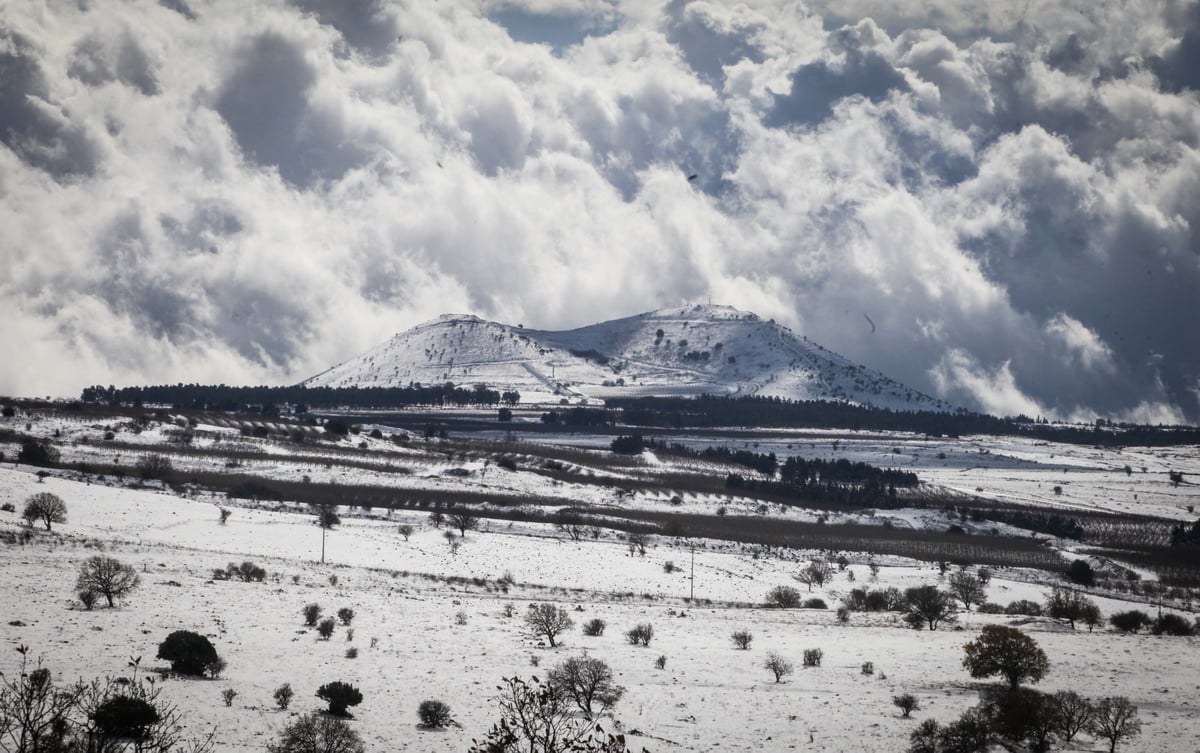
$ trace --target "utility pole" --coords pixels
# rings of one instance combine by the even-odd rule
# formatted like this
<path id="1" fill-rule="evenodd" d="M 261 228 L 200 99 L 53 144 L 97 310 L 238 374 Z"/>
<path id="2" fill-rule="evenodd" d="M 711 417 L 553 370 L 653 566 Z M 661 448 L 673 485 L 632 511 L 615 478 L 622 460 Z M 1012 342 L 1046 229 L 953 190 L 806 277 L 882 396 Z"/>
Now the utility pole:
<path id="1" fill-rule="evenodd" d="M 321 557 L 321 564 L 325 564 L 325 549 L 327 528 L 324 524 L 324 521 L 321 521 L 322 538 Z"/>

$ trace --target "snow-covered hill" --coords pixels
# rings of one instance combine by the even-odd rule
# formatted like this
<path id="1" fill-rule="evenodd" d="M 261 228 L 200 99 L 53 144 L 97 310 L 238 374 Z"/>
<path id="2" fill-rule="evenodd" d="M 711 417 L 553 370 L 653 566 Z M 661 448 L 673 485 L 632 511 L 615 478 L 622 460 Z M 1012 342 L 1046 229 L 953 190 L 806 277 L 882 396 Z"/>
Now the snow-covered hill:
<path id="1" fill-rule="evenodd" d="M 660 310 L 562 332 L 524 329 L 464 315 L 445 315 L 396 335 L 382 345 L 307 380 L 306 387 L 385 387 L 452 382 L 459 385 L 485 384 L 496 389 L 521 391 L 524 403 L 544 399 L 718 394 L 775 396 L 798 400 L 832 399 L 906 410 L 949 410 L 950 404 L 919 392 L 842 357 L 772 321 L 727 306 L 699 305 Z"/>

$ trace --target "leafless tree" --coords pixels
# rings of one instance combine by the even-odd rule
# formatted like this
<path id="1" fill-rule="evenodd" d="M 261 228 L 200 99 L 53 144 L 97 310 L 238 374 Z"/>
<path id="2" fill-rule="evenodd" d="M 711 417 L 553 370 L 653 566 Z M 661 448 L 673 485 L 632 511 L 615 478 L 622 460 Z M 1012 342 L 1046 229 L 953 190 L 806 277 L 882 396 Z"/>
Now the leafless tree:
<path id="1" fill-rule="evenodd" d="M 76 591 L 91 591 L 104 595 L 110 608 L 114 606 L 114 599 L 126 595 L 140 584 L 140 578 L 132 566 L 125 564 L 114 558 L 97 555 L 88 559 L 82 564 L 75 588 Z"/>
<path id="2" fill-rule="evenodd" d="M 931 585 L 906 589 L 905 594 L 907 611 L 905 619 L 912 626 L 918 628 L 927 625 L 930 630 L 935 630 L 942 621 L 952 620 L 955 612 L 954 598 L 951 594 L 942 591 Z"/>
<path id="3" fill-rule="evenodd" d="M 823 561 L 813 561 L 803 569 L 794 577 L 799 581 L 807 585 L 810 592 L 813 586 L 822 587 L 833 577 L 833 568 L 827 563 Z"/>
<path id="4" fill-rule="evenodd" d="M 497 699 L 502 718 L 487 732 L 482 741 L 473 740 L 469 753 L 556 753 L 562 751 L 577 753 L 626 753 L 623 735 L 606 735 L 596 724 L 578 719 L 573 711 L 569 700 L 548 685 L 541 683 L 536 677 L 527 682 L 518 678 L 504 678 Z"/>
<path id="5" fill-rule="evenodd" d="M 317 712 L 310 712 L 285 728 L 277 742 L 268 744 L 267 749 L 270 753 L 361 753 L 365 750 L 363 742 L 346 721 Z"/>
<path id="6" fill-rule="evenodd" d="M 764 662 L 763 666 L 773 673 L 776 683 L 781 682 L 783 677 L 792 674 L 794 670 L 793 664 L 776 652 L 769 652 Z"/>
<path id="7" fill-rule="evenodd" d="M 1071 690 L 1062 690 L 1052 695 L 1052 702 L 1055 708 L 1058 731 L 1066 742 L 1070 742 L 1078 733 L 1087 729 L 1091 721 L 1094 711 L 1093 703 L 1088 699 Z"/>
<path id="8" fill-rule="evenodd" d="M 627 537 L 627 545 L 629 550 L 630 556 L 637 554 L 640 556 L 645 556 L 650 539 L 649 534 L 639 533 L 629 533 Z"/>
<path id="9" fill-rule="evenodd" d="M 1066 619 L 1074 630 L 1076 621 L 1085 621 L 1095 606 L 1097 605 L 1080 592 L 1061 588 L 1054 588 L 1048 596 L 1046 603 L 1046 614 L 1055 619 Z"/>
<path id="10" fill-rule="evenodd" d="M 1141 725 L 1138 715 L 1137 707 L 1130 702 L 1128 698 L 1121 696 L 1103 698 L 1095 704 L 1094 711 L 1089 728 L 1092 734 L 1109 742 L 1109 753 L 1115 753 L 1118 742 L 1140 734 Z"/>
<path id="11" fill-rule="evenodd" d="M 479 518 L 475 513 L 465 510 L 455 510 L 449 514 L 446 518 L 447 523 L 460 531 L 460 536 L 464 537 L 468 530 L 477 530 L 479 526 Z"/>
<path id="12" fill-rule="evenodd" d="M 43 492 L 32 495 L 27 501 L 22 515 L 30 525 L 39 520 L 44 524 L 46 530 L 50 532 L 52 523 L 65 523 L 67 519 L 67 508 L 65 502 L 54 493 Z"/>
<path id="13" fill-rule="evenodd" d="M 566 610 L 553 604 L 545 603 L 530 606 L 525 616 L 526 625 L 532 629 L 536 634 L 545 636 L 552 648 L 557 646 L 556 638 L 562 633 L 573 628 L 574 624 Z"/>
<path id="14" fill-rule="evenodd" d="M 985 598 L 985 589 L 982 581 L 978 576 L 965 571 L 958 571 L 949 577 L 949 591 L 964 604 L 965 609 L 969 612 L 972 604 L 982 603 Z"/>
<path id="15" fill-rule="evenodd" d="M 415 531 L 414 525 L 406 524 L 401 524 L 398 529 L 399 534 L 404 537 L 405 541 L 408 541 L 411 536 Z"/>
<path id="16" fill-rule="evenodd" d="M 731 638 L 738 648 L 744 650 L 748 650 L 748 649 L 753 637 L 749 631 L 741 630 L 732 633 Z"/>
<path id="17" fill-rule="evenodd" d="M 565 533 L 574 541 L 580 541 L 588 532 L 589 527 L 585 524 L 584 519 L 577 511 L 566 509 L 562 509 L 555 514 L 556 528 Z"/>
<path id="18" fill-rule="evenodd" d="M 623 694 L 625 689 L 614 682 L 611 668 L 602 660 L 586 656 L 572 657 L 549 671 L 548 678 L 549 686 L 574 702 L 590 720 L 594 712 L 594 705 L 601 712 L 606 711 L 616 704 Z"/>

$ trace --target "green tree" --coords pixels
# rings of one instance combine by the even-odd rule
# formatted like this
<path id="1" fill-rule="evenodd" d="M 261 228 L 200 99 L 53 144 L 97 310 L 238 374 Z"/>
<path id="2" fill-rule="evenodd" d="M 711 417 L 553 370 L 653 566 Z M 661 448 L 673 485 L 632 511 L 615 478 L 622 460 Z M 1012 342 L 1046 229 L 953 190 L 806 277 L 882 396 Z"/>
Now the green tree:
<path id="1" fill-rule="evenodd" d="M 978 638 L 964 645 L 963 665 L 972 677 L 979 678 L 1001 675 L 1008 681 L 1011 689 L 1016 690 L 1022 681 L 1035 683 L 1041 680 L 1050 667 L 1046 655 L 1033 639 L 1018 629 L 997 625 L 984 626 Z"/>

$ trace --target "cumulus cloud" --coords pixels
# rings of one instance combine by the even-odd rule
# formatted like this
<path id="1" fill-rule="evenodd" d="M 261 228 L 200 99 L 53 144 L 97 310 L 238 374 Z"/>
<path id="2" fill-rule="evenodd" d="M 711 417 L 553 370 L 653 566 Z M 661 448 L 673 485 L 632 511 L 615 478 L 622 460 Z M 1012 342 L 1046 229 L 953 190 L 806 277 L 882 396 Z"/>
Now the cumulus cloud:
<path id="1" fill-rule="evenodd" d="M 0 365 L 0 393 L 72 394 L 89 382 L 295 382 L 438 313 L 461 310 L 538 328 L 568 327 L 697 299 L 726 302 L 775 318 L 851 358 L 966 406 L 1001 413 L 1171 421 L 1200 419 L 1200 343 L 1194 295 L 1200 281 L 1200 105 L 1192 66 L 1200 20 L 1194 4 L 1147 0 L 1133 6 L 1069 0 L 1031 5 L 814 0 L 808 4 L 706 0 L 444 0 L 436 4 L 379 0 L 275 0 L 261 3 L 140 0 L 116 5 L 63 4 L 12 8 L 0 25 L 0 306 L 12 358 Z"/>

